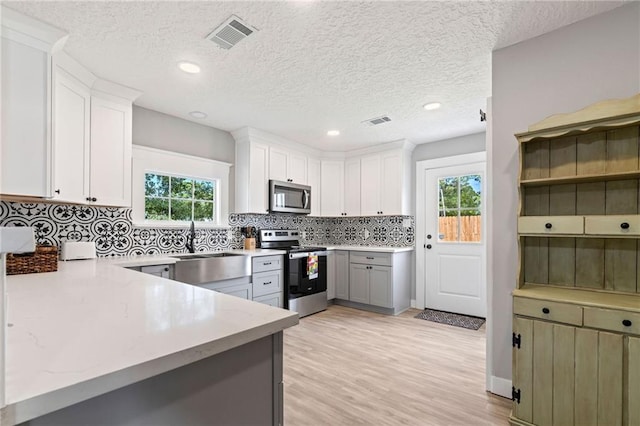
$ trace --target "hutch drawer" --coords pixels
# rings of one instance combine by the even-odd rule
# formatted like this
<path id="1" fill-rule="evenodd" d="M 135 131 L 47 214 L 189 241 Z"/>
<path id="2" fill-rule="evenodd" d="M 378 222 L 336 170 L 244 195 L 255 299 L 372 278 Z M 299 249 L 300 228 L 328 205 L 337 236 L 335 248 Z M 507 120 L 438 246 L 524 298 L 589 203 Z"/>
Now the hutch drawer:
<path id="1" fill-rule="evenodd" d="M 581 216 L 524 216 L 518 218 L 518 232 L 524 234 L 584 234 L 584 218 Z"/>
<path id="2" fill-rule="evenodd" d="M 576 305 L 558 302 L 553 302 L 542 300 L 514 297 L 513 306 L 514 314 L 524 316 L 542 319 L 557 322 L 581 326 L 583 322 L 583 316 L 582 307 Z"/>
<path id="3" fill-rule="evenodd" d="M 640 313 L 629 312 L 627 311 L 604 309 L 600 308 L 584 307 L 584 326 L 623 333 L 640 335 Z"/>

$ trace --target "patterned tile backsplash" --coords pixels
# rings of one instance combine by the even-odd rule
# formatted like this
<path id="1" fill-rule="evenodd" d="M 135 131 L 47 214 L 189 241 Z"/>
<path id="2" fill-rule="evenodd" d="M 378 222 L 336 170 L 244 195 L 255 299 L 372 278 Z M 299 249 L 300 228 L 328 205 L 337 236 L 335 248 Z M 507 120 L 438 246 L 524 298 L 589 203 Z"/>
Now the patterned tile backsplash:
<path id="1" fill-rule="evenodd" d="M 0 226 L 34 226 L 37 243 L 59 245 L 65 241 L 95 241 L 98 256 L 110 256 L 186 252 L 185 246 L 188 228 L 159 228 L 137 227 L 133 225 L 131 208 L 111 208 L 75 205 L 35 203 L 21 203 L 0 201 Z M 250 225 L 260 229 L 296 229 L 302 231 L 304 244 L 323 245 L 341 244 L 371 246 L 392 246 L 397 247 L 414 246 L 414 218 L 409 216 L 339 217 L 316 217 L 281 214 L 229 214 L 229 228 L 196 229 L 196 250 L 201 251 L 242 248 L 244 238 L 241 233 L 241 228 Z"/>

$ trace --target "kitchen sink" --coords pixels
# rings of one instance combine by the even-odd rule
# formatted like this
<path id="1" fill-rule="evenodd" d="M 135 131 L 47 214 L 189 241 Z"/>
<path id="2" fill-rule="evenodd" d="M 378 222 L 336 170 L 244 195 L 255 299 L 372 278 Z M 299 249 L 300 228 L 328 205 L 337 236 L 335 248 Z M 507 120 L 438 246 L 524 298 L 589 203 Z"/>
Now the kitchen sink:
<path id="1" fill-rule="evenodd" d="M 191 284 L 201 284 L 249 276 L 251 275 L 251 256 L 238 253 L 234 253 L 220 252 L 221 253 L 198 254 L 189 255 L 171 256 L 180 260 L 174 264 L 174 280 Z"/>

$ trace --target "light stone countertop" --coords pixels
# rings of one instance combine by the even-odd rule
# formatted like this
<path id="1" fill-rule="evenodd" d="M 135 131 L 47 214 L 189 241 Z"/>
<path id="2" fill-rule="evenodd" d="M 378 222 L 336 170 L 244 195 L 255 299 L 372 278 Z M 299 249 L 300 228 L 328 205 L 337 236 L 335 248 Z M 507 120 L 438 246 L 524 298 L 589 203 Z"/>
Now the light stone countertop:
<path id="1" fill-rule="evenodd" d="M 413 251 L 415 247 L 400 247 L 378 246 L 361 246 L 339 245 L 331 245 L 326 247 L 329 250 L 337 250 L 360 251 L 376 252 L 395 253 Z"/>
<path id="2" fill-rule="evenodd" d="M 162 253 L 164 254 L 146 255 L 122 256 L 114 257 L 98 258 L 98 262 L 108 263 L 124 267 L 133 267 L 167 264 L 173 264 L 179 261 L 180 256 L 189 256 L 193 253 Z M 287 252 L 283 250 L 265 249 L 245 250 L 240 248 L 235 250 L 211 251 L 200 251 L 192 254 L 224 253 L 227 252 L 244 254 L 248 256 L 255 257 L 274 255 L 283 255 Z M 67 261 L 71 263 L 76 261 Z"/>
<path id="3" fill-rule="evenodd" d="M 297 313 L 185 284 L 126 269 L 120 266 L 136 266 L 176 262 L 175 258 L 158 255 L 59 262 L 58 272 L 8 276 L 7 280 L 8 312 L 6 378 L 6 408 L 1 421 L 9 424 L 22 422 L 110 391 L 222 352 L 283 330 L 298 323 Z M 253 256 L 285 253 L 277 250 L 257 250 L 246 253 Z"/>

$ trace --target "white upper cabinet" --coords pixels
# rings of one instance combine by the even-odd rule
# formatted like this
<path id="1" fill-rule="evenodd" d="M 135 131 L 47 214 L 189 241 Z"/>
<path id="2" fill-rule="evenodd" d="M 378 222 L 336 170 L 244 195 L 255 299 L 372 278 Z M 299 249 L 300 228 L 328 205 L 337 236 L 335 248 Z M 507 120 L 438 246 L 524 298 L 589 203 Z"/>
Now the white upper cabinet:
<path id="1" fill-rule="evenodd" d="M 268 212 L 268 192 L 269 170 L 270 166 L 269 161 L 269 146 L 260 142 L 251 141 L 247 129 L 242 129 L 233 133 L 236 143 L 235 182 L 235 208 L 232 210 L 237 213 L 264 213 Z"/>
<path id="2" fill-rule="evenodd" d="M 299 184 L 307 184 L 307 157 L 303 154 L 277 147 L 272 146 L 269 150 L 269 178 L 275 180 L 298 183 Z"/>
<path id="3" fill-rule="evenodd" d="M 344 167 L 344 216 L 360 216 L 361 212 L 361 160 L 356 158 L 357 159 L 349 159 L 345 160 Z"/>
<path id="4" fill-rule="evenodd" d="M 94 95 L 91 99 L 91 142 L 90 165 L 90 190 L 89 201 L 98 205 L 109 206 L 131 206 L 131 161 L 132 139 L 132 107 L 131 102 L 119 102 L 102 95 Z"/>
<path id="5" fill-rule="evenodd" d="M 380 155 L 378 154 L 363 157 L 361 160 L 361 212 L 363 216 L 368 216 L 380 214 L 380 181 L 384 179 L 380 174 Z"/>
<path id="6" fill-rule="evenodd" d="M 362 157 L 361 162 L 361 212 L 362 216 L 381 215 L 397 215 L 408 214 L 409 208 L 409 177 L 408 173 L 410 165 L 409 157 L 406 151 L 399 149 Z"/>
<path id="7" fill-rule="evenodd" d="M 344 160 L 321 160 L 321 216 L 339 216 L 344 215 Z"/>
<path id="8" fill-rule="evenodd" d="M 2 87 L 1 114 L 2 129 L 1 166 L 1 182 L 0 193 L 10 195 L 45 197 L 51 196 L 51 57 L 52 53 L 60 49 L 66 40 L 66 34 L 60 30 L 6 8 L 2 7 L 1 83 Z"/>
<path id="9" fill-rule="evenodd" d="M 307 168 L 308 176 L 307 183 L 311 188 L 311 216 L 320 216 L 321 212 L 321 164 L 320 160 L 308 158 Z"/>
<path id="10" fill-rule="evenodd" d="M 62 52 L 54 56 L 53 87 L 53 189 L 53 200 L 77 203 L 88 203 L 103 206 L 131 207 L 132 100 L 139 95 L 137 91 L 98 79 L 81 65 Z"/>
<path id="11" fill-rule="evenodd" d="M 91 99 L 90 88 L 77 79 L 71 76 L 58 66 L 54 66 L 53 115 L 53 157 L 54 161 L 53 170 L 53 199 L 60 201 L 78 203 L 85 203 L 89 193 L 89 166 Z"/>

